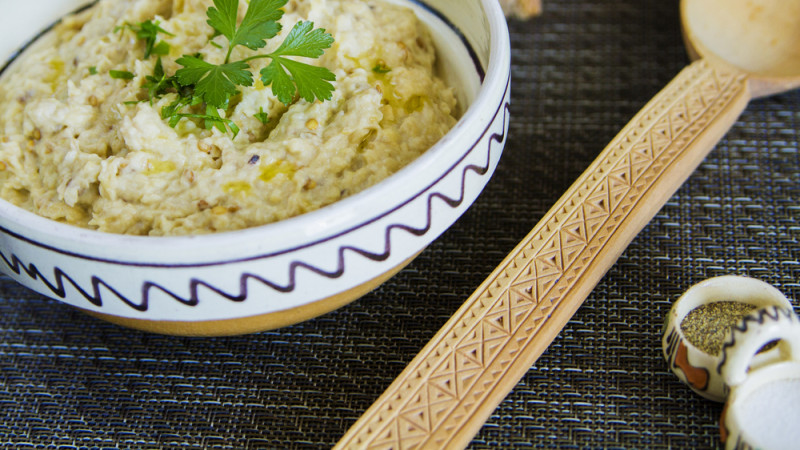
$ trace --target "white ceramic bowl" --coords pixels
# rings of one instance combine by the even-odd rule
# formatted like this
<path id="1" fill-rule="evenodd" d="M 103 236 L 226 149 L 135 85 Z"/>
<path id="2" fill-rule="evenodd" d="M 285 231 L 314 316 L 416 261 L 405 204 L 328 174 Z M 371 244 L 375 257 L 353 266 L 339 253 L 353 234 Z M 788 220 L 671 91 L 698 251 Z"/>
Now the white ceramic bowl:
<path id="1" fill-rule="evenodd" d="M 505 20 L 497 0 L 394 0 L 412 6 L 434 34 L 443 73 L 449 84 L 456 88 L 461 105 L 467 106 L 459 122 L 444 138 L 413 163 L 376 186 L 320 210 L 277 223 L 239 231 L 188 237 L 145 237 L 108 234 L 55 223 L 0 200 L 0 269 L 22 284 L 38 292 L 118 324 L 159 333 L 190 335 L 240 334 L 279 327 L 317 316 L 358 298 L 396 273 L 452 224 L 479 195 L 495 169 L 505 143 L 509 120 L 510 72 L 510 45 Z M 0 57 L 7 59 L 62 14 L 87 4 L 89 0 L 38 0 L 34 2 L 14 2 L 0 19 Z"/>

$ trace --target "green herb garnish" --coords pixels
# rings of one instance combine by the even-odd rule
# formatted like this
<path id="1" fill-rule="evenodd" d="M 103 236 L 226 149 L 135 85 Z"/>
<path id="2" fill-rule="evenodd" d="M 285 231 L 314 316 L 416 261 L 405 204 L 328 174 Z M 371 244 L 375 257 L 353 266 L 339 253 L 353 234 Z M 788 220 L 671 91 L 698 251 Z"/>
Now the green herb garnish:
<path id="1" fill-rule="evenodd" d="M 167 93 L 169 89 L 174 87 L 173 80 L 164 73 L 161 57 L 159 57 L 156 62 L 153 74 L 145 77 L 145 82 L 142 87 L 148 91 L 148 97 L 151 103 L 153 99 L 161 96 Z"/>
<path id="2" fill-rule="evenodd" d="M 391 71 L 391 69 L 387 66 L 386 66 L 384 62 L 380 61 L 372 68 L 372 72 L 379 74 L 385 74 Z"/>
<path id="3" fill-rule="evenodd" d="M 98 72 L 97 68 L 94 66 L 90 66 L 88 70 L 90 75 L 96 75 Z"/>
<path id="4" fill-rule="evenodd" d="M 214 5 L 207 10 L 208 23 L 214 30 L 213 38 L 223 35 L 228 42 L 224 63 L 216 64 L 206 61 L 202 54 L 184 55 L 175 61 L 182 66 L 172 77 L 165 74 L 161 58 L 157 60 L 152 74 L 145 77 L 144 89 L 150 102 L 169 93 L 177 93 L 177 99 L 161 109 L 161 117 L 173 128 L 184 118 L 202 119 L 207 129 L 215 128 L 225 132 L 227 127 L 236 136 L 239 130 L 234 122 L 221 116 L 220 110 L 227 110 L 233 97 L 239 93 L 238 86 L 253 86 L 254 80 L 250 61 L 265 58 L 271 59 L 270 64 L 260 71 L 260 79 L 265 86 L 270 86 L 279 101 L 288 105 L 298 96 L 310 102 L 316 99 L 329 100 L 333 95 L 335 75 L 326 68 L 311 65 L 288 58 L 297 57 L 319 58 L 332 44 L 334 38 L 323 29 L 315 29 L 312 22 L 302 21 L 296 24 L 279 47 L 271 53 L 256 54 L 240 60 L 231 61 L 232 50 L 240 45 L 256 51 L 266 46 L 267 40 L 276 36 L 282 29 L 278 21 L 284 14 L 282 8 L 289 0 L 251 0 L 242 22 L 237 25 L 239 0 L 214 0 Z M 159 33 L 170 34 L 159 27 L 157 22 L 147 21 L 137 25 L 125 24 L 126 28 L 136 31 L 138 37 L 146 40 L 145 59 L 152 54 L 161 54 L 156 40 Z M 270 119 L 262 107 L 255 117 L 265 125 Z M 213 46 L 223 47 L 212 41 Z"/>
<path id="5" fill-rule="evenodd" d="M 163 55 L 169 54 L 169 44 L 164 41 L 157 42 L 158 34 L 161 33 L 170 36 L 174 35 L 160 27 L 158 21 L 147 20 L 138 24 L 134 24 L 126 23 L 115 30 L 128 29 L 135 32 L 138 38 L 145 40 L 145 59 L 149 58 L 150 54 Z"/>
<path id="6" fill-rule="evenodd" d="M 333 38 L 322 29 L 314 29 L 312 22 L 305 21 L 297 23 L 290 32 L 280 47 L 273 52 L 265 56 L 272 59 L 271 63 L 260 72 L 262 83 L 266 86 L 271 84 L 273 92 L 283 104 L 290 104 L 296 92 L 305 100 L 310 102 L 317 98 L 321 100 L 327 100 L 331 99 L 334 88 L 330 81 L 335 81 L 335 75 L 326 68 L 309 65 L 285 57 L 290 56 L 316 58 L 321 56 L 333 43 Z"/>
<path id="7" fill-rule="evenodd" d="M 129 80 L 134 78 L 134 74 L 132 72 L 119 70 L 110 70 L 109 75 L 111 78 Z"/>
<path id="8" fill-rule="evenodd" d="M 219 114 L 218 110 L 210 105 L 207 105 L 206 110 L 206 114 L 182 113 L 176 113 L 171 116 L 169 124 L 173 127 L 183 118 L 190 118 L 203 119 L 205 129 L 216 128 L 225 134 L 226 130 L 226 127 L 231 130 L 234 139 L 237 136 L 240 130 L 238 126 L 231 119 L 222 118 Z"/>
<path id="9" fill-rule="evenodd" d="M 252 86 L 254 81 L 249 62 L 256 59 L 271 58 L 271 63 L 260 72 L 263 85 L 269 86 L 281 102 L 288 105 L 293 101 L 296 94 L 308 101 L 331 99 L 334 88 L 330 82 L 336 78 L 328 69 L 299 62 L 285 57 L 290 56 L 317 58 L 333 43 L 333 37 L 322 29 L 314 29 L 312 22 L 303 21 L 296 24 L 284 41 L 275 51 L 267 54 L 258 54 L 239 61 L 229 61 L 233 50 L 239 44 L 253 50 L 264 48 L 267 40 L 276 36 L 282 27 L 277 21 L 284 15 L 281 9 L 288 0 L 251 0 L 242 23 L 237 26 L 238 0 L 214 0 L 214 6 L 207 10 L 208 24 L 229 41 L 224 64 L 212 64 L 194 56 L 184 56 L 175 61 L 184 67 L 175 72 L 180 84 L 185 86 L 193 85 L 196 93 L 208 104 L 221 108 L 226 104 L 228 99 L 237 93 L 237 86 Z"/>
<path id="10" fill-rule="evenodd" d="M 267 113 L 263 111 L 263 107 L 259 107 L 259 112 L 254 115 L 262 124 L 266 125 L 269 121 L 269 117 Z"/>

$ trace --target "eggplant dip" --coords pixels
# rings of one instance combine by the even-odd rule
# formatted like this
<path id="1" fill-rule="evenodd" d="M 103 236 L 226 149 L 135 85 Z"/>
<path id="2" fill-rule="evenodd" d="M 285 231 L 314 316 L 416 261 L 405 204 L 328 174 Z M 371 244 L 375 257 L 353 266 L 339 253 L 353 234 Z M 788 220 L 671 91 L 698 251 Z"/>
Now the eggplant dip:
<path id="1" fill-rule="evenodd" d="M 430 35 L 410 9 L 376 0 L 250 0 L 101 0 L 90 8 L 62 20 L 7 69 L 0 82 L 0 198 L 52 220 L 105 232 L 141 235 L 188 235 L 233 230 L 270 223 L 312 211 L 375 185 L 422 154 L 454 126 L 458 112 L 454 94 L 434 72 L 436 55 Z"/>

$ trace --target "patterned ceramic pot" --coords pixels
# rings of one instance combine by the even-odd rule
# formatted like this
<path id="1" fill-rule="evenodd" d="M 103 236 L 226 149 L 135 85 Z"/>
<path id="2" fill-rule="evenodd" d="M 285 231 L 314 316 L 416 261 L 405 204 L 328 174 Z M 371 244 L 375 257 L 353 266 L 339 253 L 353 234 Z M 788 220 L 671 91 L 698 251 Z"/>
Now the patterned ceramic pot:
<path id="1" fill-rule="evenodd" d="M 784 449 L 797 448 L 800 441 L 800 429 L 797 425 L 797 417 L 800 412 L 800 321 L 791 308 L 772 306 L 757 311 L 747 316 L 733 328 L 724 346 L 721 367 L 721 374 L 726 384 L 726 389 L 730 391 L 721 418 L 721 438 L 727 449 Z M 759 368 L 752 367 L 755 356 L 766 344 L 777 343 L 775 350 L 780 352 L 781 359 Z"/>
<path id="2" fill-rule="evenodd" d="M 725 384 L 720 373 L 721 353 L 711 354 L 694 345 L 680 326 L 684 319 L 692 310 L 703 305 L 724 301 L 747 303 L 757 308 L 775 305 L 791 309 L 791 303 L 779 290 L 764 282 L 749 277 L 733 276 L 722 276 L 705 280 L 689 288 L 673 305 L 666 319 L 662 339 L 662 347 L 664 356 L 672 372 L 695 392 L 704 397 L 719 402 L 725 401 L 726 395 Z M 753 362 L 757 367 L 772 361 L 778 356 L 776 349 L 758 355 Z"/>
<path id="3" fill-rule="evenodd" d="M 113 322 L 153 332 L 188 335 L 221 335 L 246 333 L 278 327 L 320 315 L 357 298 L 395 274 L 444 231 L 472 204 L 492 175 L 505 143 L 509 120 L 510 72 L 510 44 L 505 20 L 497 0 L 395 0 L 413 7 L 431 30 L 439 52 L 441 70 L 447 82 L 455 88 L 465 112 L 454 128 L 437 144 L 410 165 L 374 187 L 325 208 L 282 222 L 239 231 L 200 236 L 159 238 L 110 235 L 49 221 L 0 200 L 0 269 L 29 288 Z M 90 2 L 86 0 L 38 0 L 7 10 L 0 22 L 3 35 L 0 56 L 9 56 L 62 14 Z"/>

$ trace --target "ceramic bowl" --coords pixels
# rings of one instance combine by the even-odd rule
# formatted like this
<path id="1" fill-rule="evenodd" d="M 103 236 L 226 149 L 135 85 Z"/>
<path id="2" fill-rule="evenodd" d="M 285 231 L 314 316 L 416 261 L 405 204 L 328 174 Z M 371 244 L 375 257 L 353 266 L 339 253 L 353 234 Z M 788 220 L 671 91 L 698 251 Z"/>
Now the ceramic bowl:
<path id="1" fill-rule="evenodd" d="M 791 303 L 778 289 L 760 280 L 748 277 L 728 275 L 707 279 L 692 286 L 676 300 L 666 319 L 662 337 L 662 351 L 671 371 L 695 392 L 708 399 L 724 403 L 727 393 L 720 369 L 723 358 L 722 353 L 711 354 L 695 346 L 687 337 L 681 327 L 682 320 L 695 308 L 715 302 L 726 301 L 747 303 L 756 308 L 775 306 L 792 309 Z M 766 364 L 778 358 L 776 349 L 759 354 L 754 360 L 755 367 Z"/>
<path id="2" fill-rule="evenodd" d="M 317 211 L 276 223 L 239 231 L 189 237 L 144 237 L 107 234 L 56 223 L 0 201 L 0 269 L 18 282 L 38 292 L 115 323 L 152 332 L 185 335 L 226 335 L 247 333 L 279 327 L 318 316 L 362 296 L 400 270 L 450 226 L 476 199 L 493 173 L 504 146 L 509 121 L 510 69 L 510 44 L 505 20 L 497 0 L 394 0 L 411 6 L 432 31 L 439 55 L 440 68 L 447 82 L 455 88 L 464 113 L 454 128 L 425 154 L 391 177 L 369 189 Z M 0 18 L 1 41 L 0 56 L 9 58 L 61 15 L 90 2 L 86 0 L 38 0 L 34 2 L 18 2 Z"/>

